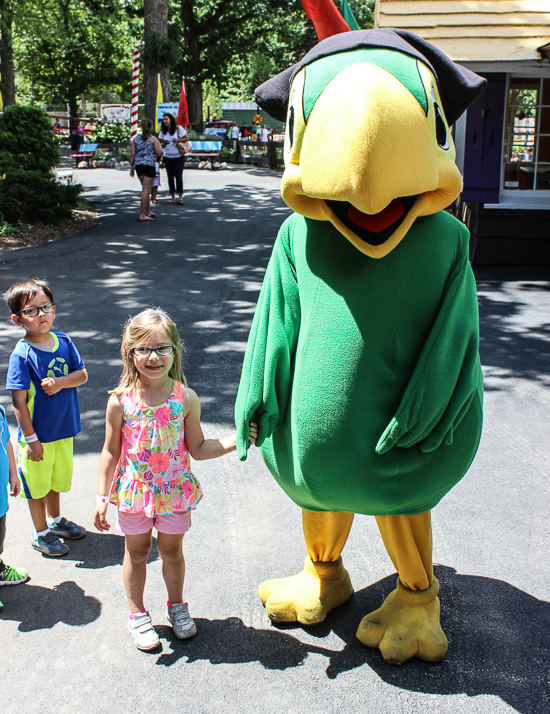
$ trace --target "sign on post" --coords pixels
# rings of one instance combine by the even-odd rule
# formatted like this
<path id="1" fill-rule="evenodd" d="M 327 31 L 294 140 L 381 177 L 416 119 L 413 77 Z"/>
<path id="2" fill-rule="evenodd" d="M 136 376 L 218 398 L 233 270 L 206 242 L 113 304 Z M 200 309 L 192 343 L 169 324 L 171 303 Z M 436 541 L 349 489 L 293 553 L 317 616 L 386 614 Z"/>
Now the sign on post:
<path id="1" fill-rule="evenodd" d="M 175 120 L 177 117 L 179 108 L 179 103 L 157 103 L 157 121 L 159 124 L 162 122 L 162 118 L 165 113 L 169 113 L 173 115 Z"/>
<path id="2" fill-rule="evenodd" d="M 110 122 L 115 121 L 122 123 L 130 120 L 131 116 L 131 104 L 101 104 L 101 120 Z"/>

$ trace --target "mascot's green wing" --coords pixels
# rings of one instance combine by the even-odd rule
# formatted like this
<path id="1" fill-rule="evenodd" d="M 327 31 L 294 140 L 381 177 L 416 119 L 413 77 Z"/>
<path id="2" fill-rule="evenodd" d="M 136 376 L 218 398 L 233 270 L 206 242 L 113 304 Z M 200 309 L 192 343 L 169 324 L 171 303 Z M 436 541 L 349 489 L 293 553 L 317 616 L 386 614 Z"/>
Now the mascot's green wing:
<path id="1" fill-rule="evenodd" d="M 474 277 L 468 261 L 467 251 L 463 251 L 448 279 L 440 310 L 418 360 L 397 412 L 378 441 L 376 452 L 382 454 L 395 446 L 406 447 L 419 444 L 422 451 L 427 452 L 435 450 L 444 442 L 450 445 L 453 441 L 453 432 L 460 423 L 477 392 L 483 394 L 482 374 L 478 353 L 479 340 L 477 295 Z"/>
<path id="2" fill-rule="evenodd" d="M 235 414 L 237 433 L 237 452 L 239 459 L 245 460 L 249 443 L 249 422 L 255 420 L 258 424 L 257 446 L 261 446 L 264 442 L 284 420 L 291 391 L 292 373 L 292 362 L 300 325 L 300 304 L 295 270 L 289 245 L 284 241 L 278 239 L 275 244 L 258 301 L 248 341 L 242 372 L 249 378 L 241 381 L 236 401 Z"/>

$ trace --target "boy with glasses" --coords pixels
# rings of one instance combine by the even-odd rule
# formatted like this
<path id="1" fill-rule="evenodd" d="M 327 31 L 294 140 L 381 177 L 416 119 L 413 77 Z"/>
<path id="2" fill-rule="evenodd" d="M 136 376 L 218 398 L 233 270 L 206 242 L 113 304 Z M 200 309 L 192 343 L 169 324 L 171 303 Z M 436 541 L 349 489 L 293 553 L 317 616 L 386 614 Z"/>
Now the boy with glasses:
<path id="1" fill-rule="evenodd" d="M 60 492 L 70 491 L 73 468 L 73 438 L 81 429 L 77 387 L 87 381 L 87 373 L 79 353 L 69 337 L 61 332 L 52 332 L 51 328 L 55 315 L 55 305 L 52 291 L 46 280 L 30 279 L 13 285 L 3 296 L 12 313 L 11 318 L 14 323 L 25 330 L 25 335 L 16 345 L 9 362 L 6 388 L 11 390 L 14 409 L 19 426 L 19 446 L 18 471 L 22 487 L 21 495 L 27 498 L 35 529 L 31 539 L 31 546 L 49 557 L 64 556 L 70 548 L 58 538 L 73 539 L 84 537 L 86 530 L 60 515 Z"/>

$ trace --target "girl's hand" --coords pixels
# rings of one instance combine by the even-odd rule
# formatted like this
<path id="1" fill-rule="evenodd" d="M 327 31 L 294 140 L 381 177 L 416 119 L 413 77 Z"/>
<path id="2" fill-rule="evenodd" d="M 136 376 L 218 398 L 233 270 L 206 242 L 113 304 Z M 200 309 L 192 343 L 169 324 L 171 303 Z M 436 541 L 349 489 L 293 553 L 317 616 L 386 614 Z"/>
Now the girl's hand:
<path id="1" fill-rule="evenodd" d="M 93 518 L 94 525 L 98 530 L 103 531 L 109 530 L 110 526 L 106 519 L 106 515 L 108 507 L 108 503 L 98 503 L 95 507 Z"/>
<path id="2" fill-rule="evenodd" d="M 26 454 L 28 459 L 35 462 L 39 462 L 43 460 L 43 454 L 44 452 L 42 444 L 38 440 L 26 445 Z"/>
<path id="3" fill-rule="evenodd" d="M 41 380 L 41 386 L 43 390 L 47 395 L 51 396 L 55 394 L 61 390 L 62 386 L 58 384 L 55 377 L 48 377 Z"/>
<path id="4" fill-rule="evenodd" d="M 255 445 L 257 439 L 258 433 L 258 425 L 255 423 L 250 423 L 249 426 L 249 440 L 253 446 L 254 445 Z"/>
<path id="5" fill-rule="evenodd" d="M 21 485 L 17 473 L 10 473 L 9 477 L 10 491 L 10 495 L 14 497 L 18 496 L 21 490 Z"/>
<path id="6" fill-rule="evenodd" d="M 131 167 L 130 170 L 130 176 L 134 176 L 135 171 L 134 167 Z"/>

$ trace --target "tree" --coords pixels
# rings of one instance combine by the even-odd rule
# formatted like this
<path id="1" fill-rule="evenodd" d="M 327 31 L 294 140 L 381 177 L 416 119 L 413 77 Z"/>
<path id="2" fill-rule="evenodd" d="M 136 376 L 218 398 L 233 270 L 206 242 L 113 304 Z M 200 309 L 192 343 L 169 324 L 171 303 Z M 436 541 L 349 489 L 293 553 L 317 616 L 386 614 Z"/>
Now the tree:
<path id="1" fill-rule="evenodd" d="M 18 75 L 29 86 L 30 99 L 50 102 L 69 103 L 71 116 L 77 116 L 78 97 L 95 88 L 112 88 L 121 85 L 130 86 L 132 53 L 138 31 L 136 15 L 128 12 L 124 0 L 34 0 L 30 3 L 22 3 L 21 10 L 15 17 L 15 33 L 16 67 Z"/>
<path id="2" fill-rule="evenodd" d="M 15 104 L 15 84 L 14 61 L 12 40 L 13 22 L 13 2 L 10 0 L 0 0 L 0 90 L 2 99 L 2 103 L 4 107 Z"/>
<path id="3" fill-rule="evenodd" d="M 279 60 L 285 54 L 293 58 L 300 54 L 300 43 L 304 38 L 304 28 L 307 22 L 299 0 L 179 0 L 179 23 L 170 24 L 169 35 L 179 39 L 184 57 L 174 68 L 185 76 L 190 122 L 202 122 L 202 84 L 208 78 L 219 86 L 228 78 L 230 68 L 237 58 L 246 57 L 256 49 L 255 44 L 261 37 L 265 41 L 274 35 L 285 49 L 279 53 Z M 291 36 L 294 41 L 287 42 Z"/>
<path id="4" fill-rule="evenodd" d="M 172 44 L 168 37 L 168 0 L 144 0 L 144 46 L 141 57 L 143 64 L 145 116 L 153 120 L 155 119 L 158 84 L 157 76 L 160 75 L 163 98 L 164 103 L 170 101 L 169 74 L 169 67 L 173 60 L 171 56 Z"/>

